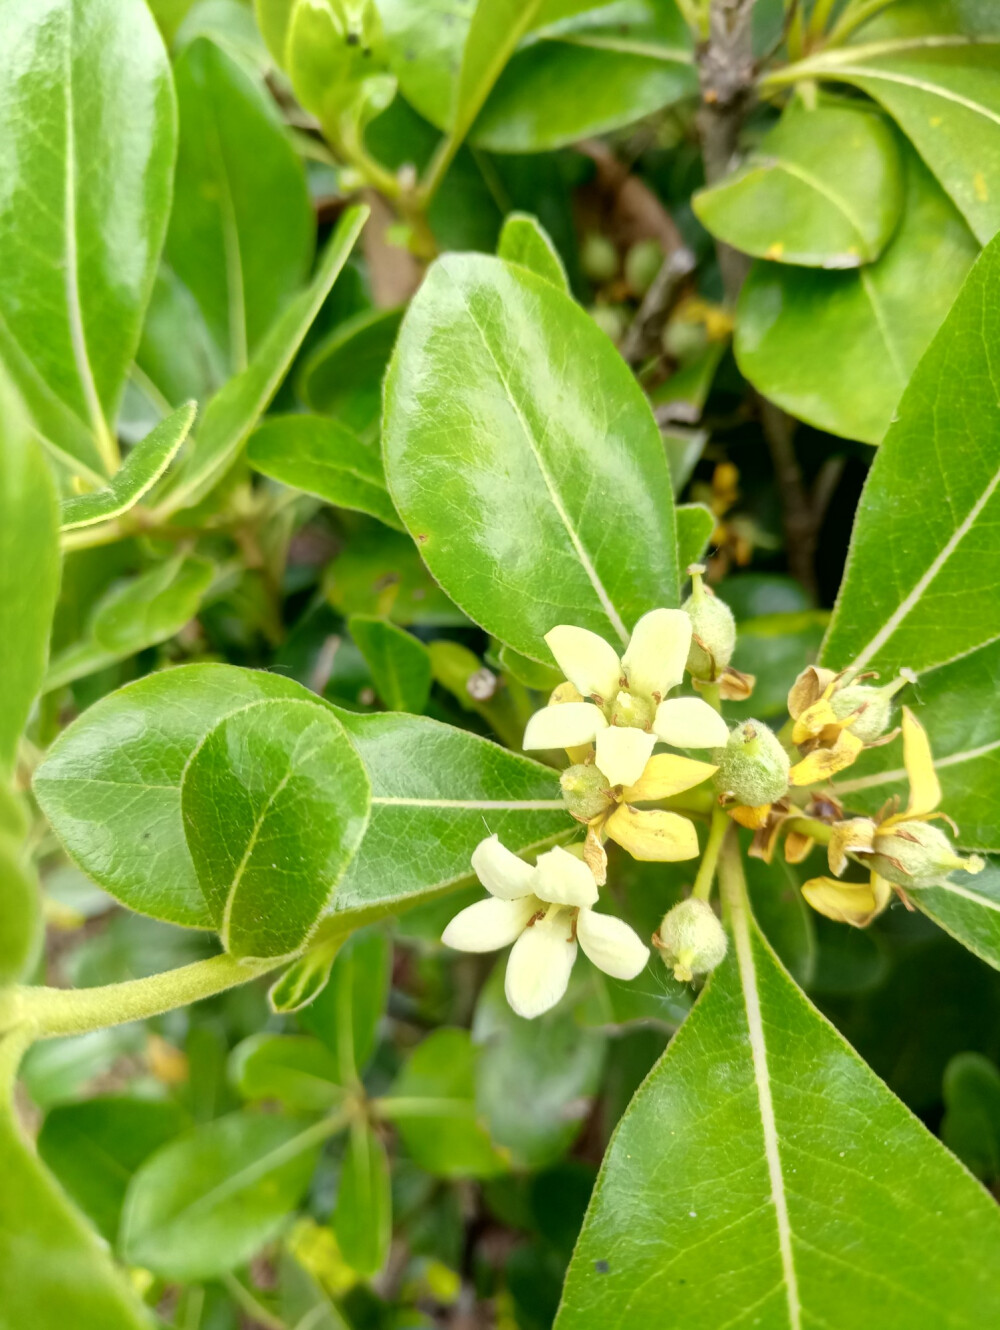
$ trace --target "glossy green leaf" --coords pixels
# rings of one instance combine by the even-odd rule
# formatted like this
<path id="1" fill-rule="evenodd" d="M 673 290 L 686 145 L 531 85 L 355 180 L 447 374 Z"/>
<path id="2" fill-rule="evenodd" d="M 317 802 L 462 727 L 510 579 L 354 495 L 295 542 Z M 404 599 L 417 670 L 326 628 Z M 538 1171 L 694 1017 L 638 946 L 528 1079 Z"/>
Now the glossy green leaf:
<path id="1" fill-rule="evenodd" d="M 1000 1177 L 1000 1073 L 995 1064 L 978 1053 L 961 1053 L 951 1059 L 945 1072 L 943 1090 L 946 1109 L 941 1128 L 942 1139 L 976 1176 L 989 1181 Z"/>
<path id="2" fill-rule="evenodd" d="M 367 442 L 377 440 L 380 426 L 383 381 L 402 318 L 402 309 L 364 311 L 333 330 L 308 356 L 301 373 L 299 386 L 306 403 L 318 413 L 331 417 Z"/>
<path id="3" fill-rule="evenodd" d="M 36 1144 L 42 1160 L 107 1241 L 114 1244 L 128 1182 L 145 1159 L 181 1131 L 185 1124 L 183 1112 L 174 1101 L 118 1097 L 103 1097 L 55 1106 L 46 1116 Z"/>
<path id="4" fill-rule="evenodd" d="M 325 988 L 299 1016 L 300 1024 L 317 1036 L 332 1054 L 341 1084 L 352 1086 L 365 1071 L 374 1053 L 380 1024 L 385 1014 L 389 994 L 392 960 L 392 946 L 386 935 L 377 929 L 355 931 L 339 950 Z"/>
<path id="5" fill-rule="evenodd" d="M 649 395 L 659 421 L 695 425 L 701 420 L 706 402 L 720 364 L 729 346 L 728 339 L 711 341 L 691 359 L 684 363 Z M 690 430 L 664 435 L 676 493 L 683 488 L 704 448 L 705 438 L 702 431 Z"/>
<path id="6" fill-rule="evenodd" d="M 560 797 L 557 772 L 469 733 L 426 718 L 392 714 L 362 716 L 339 712 L 370 776 L 373 794 L 370 824 L 360 849 L 340 885 L 333 905 L 334 911 L 363 910 L 384 914 L 469 880 L 471 852 L 482 839 L 493 832 L 515 853 L 534 852 L 571 833 L 575 827 Z"/>
<path id="7" fill-rule="evenodd" d="M 748 892 L 753 911 L 764 935 L 780 961 L 799 985 L 809 988 L 816 974 L 818 959 L 818 946 L 815 928 L 816 915 L 805 901 L 800 892 L 801 882 L 811 875 L 811 864 L 802 867 L 786 863 L 780 851 L 769 865 L 756 858 L 747 858 L 745 865 Z"/>
<path id="8" fill-rule="evenodd" d="M 43 683 L 45 691 L 53 690 L 172 637 L 196 615 L 203 596 L 212 581 L 214 566 L 206 559 L 178 555 L 143 573 L 113 586 L 94 607 L 86 634 L 82 640 L 53 657 Z"/>
<path id="9" fill-rule="evenodd" d="M 988 1325 L 1000 1303 L 1000 1215 L 991 1199 L 887 1089 L 791 982 L 738 899 L 731 901 L 734 933 L 728 958 L 712 976 L 694 1011 L 629 1106 L 608 1149 L 567 1279 L 557 1330 L 614 1324 L 624 1330 L 656 1324 L 666 1304 L 676 1322 L 717 1326 L 756 1318 L 759 1326 L 851 1330 L 866 1319 L 888 1330 L 909 1330 L 916 1325 Z"/>
<path id="10" fill-rule="evenodd" d="M 993 242 L 976 264 L 945 322 L 913 376 L 897 412 L 897 417 L 871 470 L 858 509 L 844 581 L 823 650 L 823 661 L 840 667 L 849 663 L 891 671 L 902 665 L 920 671 L 953 659 L 1000 635 L 1000 600 L 995 593 L 1000 576 L 1000 549 L 993 533 L 1000 514 L 1000 398 L 995 385 L 994 349 L 1000 326 L 994 291 L 1000 278 L 1000 242 Z"/>
<path id="11" fill-rule="evenodd" d="M 112 429 L 150 292 L 169 213 L 175 139 L 175 102 L 169 66 L 160 36 L 143 0 L 38 0 L 37 4 L 6 0 L 0 7 L 0 44 L 5 53 L 0 113 L 0 172 L 7 183 L 0 209 L 0 247 L 6 256 L 0 281 L 0 355 L 19 387 L 40 434 L 72 464 L 79 461 L 93 475 L 113 471 L 116 453 Z"/>
<path id="12" fill-rule="evenodd" d="M 233 1050 L 230 1060 L 230 1076 L 240 1093 L 250 1100 L 274 1100 L 293 1112 L 326 1112 L 342 1104 L 347 1092 L 339 1082 L 339 1068 L 335 1058 L 320 1040 L 307 1036 L 279 1035 L 260 1033 L 251 1036 Z"/>
<path id="13" fill-rule="evenodd" d="M 192 1129 L 154 1153 L 133 1176 L 126 1193 L 119 1242 L 124 1259 L 171 1280 L 194 1281 L 215 1277 L 248 1260 L 262 1245 L 275 1237 L 307 1188 L 318 1155 L 319 1132 L 285 1117 L 240 1111 Z"/>
<path id="14" fill-rule="evenodd" d="M 740 369 L 760 391 L 790 413 L 833 433 L 877 444 L 884 436 L 906 383 L 947 314 L 976 254 L 976 242 L 954 207 L 912 153 L 906 156 L 906 200 L 900 225 L 880 258 L 856 272 L 835 273 L 807 271 L 779 264 L 755 263 L 739 300 L 734 348 Z"/>
<path id="15" fill-rule="evenodd" d="M 548 694 L 564 680 L 559 670 L 523 656 L 506 646 L 502 646 L 498 654 L 499 663 L 504 671 L 528 687 Z"/>
<path id="16" fill-rule="evenodd" d="M 35 774 L 34 791 L 54 830 L 81 869 L 129 908 L 170 922 L 213 929 L 215 921 L 195 871 L 181 816 L 181 785 L 186 766 L 207 735 L 224 718 L 254 704 L 277 699 L 322 704 L 303 687 L 279 675 L 218 664 L 200 664 L 152 674 L 101 699 L 62 733 Z"/>
<path id="17" fill-rule="evenodd" d="M 497 248 L 497 255 L 506 261 L 526 268 L 550 282 L 564 292 L 569 292 L 569 281 L 561 258 L 550 237 L 535 217 L 525 213 L 513 212 L 506 217 L 500 235 Z"/>
<path id="18" fill-rule="evenodd" d="M 558 1006 L 537 1019 L 526 1021 L 512 1012 L 504 993 L 505 956 L 494 968 L 478 999 L 471 1034 L 482 1050 L 477 1071 L 477 1106 L 487 1122 L 492 1141 L 508 1150 L 516 1167 L 538 1169 L 554 1162 L 566 1152 L 582 1130 L 600 1087 L 607 1040 L 595 1030 L 581 1028 L 574 1016 L 573 988 Z M 577 986 L 587 983 L 578 972 Z"/>
<path id="19" fill-rule="evenodd" d="M 896 138 L 884 119 L 862 105 L 826 105 L 808 111 L 794 101 L 777 125 L 760 142 L 740 169 L 713 187 L 695 194 L 692 201 L 696 215 L 715 237 L 751 255 L 790 264 L 837 269 L 858 267 L 878 258 L 896 227 L 903 206 L 903 172 Z"/>
<path id="20" fill-rule="evenodd" d="M 0 831 L 0 987 L 22 979 L 36 963 L 42 945 L 44 933 L 39 884 L 28 856 L 16 836 Z M 8 799 L 5 790 L 0 798 Z"/>
<path id="21" fill-rule="evenodd" d="M 671 487 L 660 436 L 645 398 L 625 364 L 585 311 L 550 283 L 519 267 L 486 256 L 448 256 L 434 264 L 405 317 L 386 383 L 383 445 L 387 479 L 396 507 L 436 580 L 476 622 L 526 656 L 549 661 L 542 635 L 559 622 L 589 627 L 620 646 L 641 614 L 657 606 L 677 603 L 677 572 Z"/>
<path id="22" fill-rule="evenodd" d="M 337 882 L 361 840 L 367 819 L 369 787 L 362 763 L 335 716 L 309 699 L 272 699 L 238 710 L 221 719 L 204 737 L 185 767 L 181 787 L 181 810 L 188 846 L 207 908 L 227 950 L 239 957 L 281 956 L 295 952 L 307 941 Z"/>
<path id="23" fill-rule="evenodd" d="M 228 377 L 226 361 L 222 351 L 214 341 L 195 298 L 176 274 L 162 262 L 153 288 L 133 371 L 134 377 L 147 396 L 159 395 L 165 403 L 178 406 L 190 399 L 205 403 Z"/>
<path id="24" fill-rule="evenodd" d="M 89 526 L 119 516 L 135 505 L 163 475 L 185 441 L 196 414 L 195 403 L 189 402 L 170 415 L 130 450 L 108 486 L 98 491 L 71 496 L 62 500 L 60 521 L 61 529 L 71 530 Z"/>
<path id="25" fill-rule="evenodd" d="M 289 24 L 296 0 L 254 0 L 253 6 L 258 28 L 271 55 L 278 68 L 284 68 L 286 55 L 285 50 Z"/>
<path id="26" fill-rule="evenodd" d="M 352 1124 L 350 1137 L 342 1162 L 333 1223 L 334 1232 L 344 1259 L 361 1276 L 375 1275 L 386 1262 L 392 1234 L 392 1204 L 388 1156 L 380 1139 L 366 1123 L 356 1119 Z"/>
<path id="27" fill-rule="evenodd" d="M 366 207 L 348 208 L 328 242 L 309 286 L 290 300 L 264 336 L 246 369 L 230 380 L 207 405 L 186 464 L 166 493 L 164 507 L 171 512 L 202 499 L 229 469 L 257 421 L 277 391 L 313 321 L 348 258 L 369 213 Z"/>
<path id="28" fill-rule="evenodd" d="M 268 992 L 268 1001 L 273 1012 L 280 1014 L 292 1013 L 303 1009 L 316 999 L 327 984 L 338 943 L 327 946 L 310 948 L 305 954 L 292 963 L 272 985 Z"/>
<path id="29" fill-rule="evenodd" d="M 808 609 L 795 612 L 767 614 L 739 621 L 736 648 L 731 662 L 735 669 L 754 675 L 756 681 L 752 695 L 747 700 L 727 703 L 726 717 L 741 720 L 755 717 L 764 720 L 787 717 L 787 695 L 794 681 L 807 665 L 816 661 L 830 612 Z"/>
<path id="30" fill-rule="evenodd" d="M 379 452 L 336 421 L 320 416 L 295 414 L 286 416 L 270 416 L 255 430 L 247 445 L 247 460 L 254 469 L 285 484 L 315 495 L 335 506 L 365 512 L 390 526 L 399 527 L 400 523 L 386 490 Z"/>
<path id="31" fill-rule="evenodd" d="M 509 1163 L 505 1152 L 497 1149 L 491 1141 L 484 1112 L 476 1103 L 477 1069 L 483 1056 L 466 1030 L 439 1028 L 424 1038 L 410 1054 L 396 1078 L 386 1104 L 386 1112 L 394 1124 L 408 1153 L 420 1167 L 438 1178 L 489 1178 L 508 1171 Z"/>
<path id="32" fill-rule="evenodd" d="M 203 37 L 185 47 L 174 66 L 179 110 L 179 136 L 174 208 L 164 250 L 167 261 L 195 298 L 210 331 L 234 373 L 243 370 L 259 348 L 265 335 L 307 276 L 315 241 L 315 226 L 303 169 L 270 96 L 229 53 Z"/>
<path id="33" fill-rule="evenodd" d="M 676 511 L 677 543 L 678 550 L 677 561 L 682 574 L 693 563 L 699 562 L 704 556 L 716 525 L 716 518 L 704 504 L 694 503 L 677 506 Z"/>
<path id="34" fill-rule="evenodd" d="M 14 765 L 20 737 L 41 684 L 47 661 L 51 624 L 59 588 L 60 568 L 57 501 L 53 481 L 39 445 L 31 436 L 25 414 L 7 379 L 0 375 L 0 691 L 4 700 L 0 710 L 0 782 L 6 783 Z"/>
<path id="35" fill-rule="evenodd" d="M 387 620 L 372 616 L 354 615 L 348 621 L 348 630 L 368 665 L 376 693 L 388 710 L 422 713 L 428 701 L 432 679 L 431 660 L 426 647 L 416 638 Z"/>
<path id="36" fill-rule="evenodd" d="M 525 32 L 536 23 L 543 7 L 543 0 L 478 0 L 469 20 L 448 126 L 450 135 L 459 142 L 464 139 Z"/>
<path id="37" fill-rule="evenodd" d="M 940 30 L 923 36 L 902 36 L 879 42 L 871 30 L 857 33 L 855 44 L 832 50 L 795 67 L 802 75 L 854 85 L 878 101 L 897 122 L 954 201 L 983 245 L 1000 229 L 1000 45 L 995 17 L 987 25 L 990 36 L 979 37 L 962 13 L 958 35 L 943 38 Z"/>
<path id="38" fill-rule="evenodd" d="M 151 1330 L 152 1322 L 140 1302 L 113 1265 L 107 1248 L 66 1197 L 24 1138 L 6 1104 L 0 1110 L 0 1156 L 3 1160 L 4 1182 L 0 1195 L 0 1330 L 141 1330 Z"/>

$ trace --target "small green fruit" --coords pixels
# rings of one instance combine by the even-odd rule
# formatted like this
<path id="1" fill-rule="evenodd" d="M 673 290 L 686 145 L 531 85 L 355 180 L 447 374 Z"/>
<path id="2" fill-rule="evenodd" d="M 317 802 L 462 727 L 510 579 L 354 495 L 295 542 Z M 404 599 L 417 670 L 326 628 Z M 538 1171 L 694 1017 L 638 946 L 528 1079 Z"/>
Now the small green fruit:
<path id="1" fill-rule="evenodd" d="M 602 284 L 611 280 L 617 275 L 619 267 L 618 253 L 613 243 L 606 237 L 598 233 L 590 233 L 584 238 L 580 251 L 580 262 L 586 276 L 594 283 Z"/>
<path id="2" fill-rule="evenodd" d="M 652 701 L 646 697 L 623 690 L 618 692 L 614 701 L 611 718 L 612 725 L 650 730 L 655 714 L 655 707 Z"/>
<path id="3" fill-rule="evenodd" d="M 711 681 L 730 663 L 736 642 L 736 624 L 731 609 L 703 584 L 702 576 L 704 569 L 699 565 L 693 565 L 688 569 L 693 581 L 692 593 L 681 607 L 692 621 L 693 638 L 687 661 L 687 668 L 693 678 Z"/>
<path id="4" fill-rule="evenodd" d="M 719 766 L 714 778 L 714 785 L 720 794 L 732 796 L 741 806 L 758 807 L 771 803 L 787 792 L 790 760 L 774 733 L 758 720 L 747 720 L 733 729 L 725 748 L 714 750 L 713 761 Z"/>
<path id="5" fill-rule="evenodd" d="M 613 801 L 606 778 L 594 764 L 574 764 L 562 772 L 560 779 L 562 796 L 568 810 L 578 821 L 587 822 L 607 809 Z"/>
<path id="6" fill-rule="evenodd" d="M 707 974 L 719 965 L 726 955 L 728 940 L 721 923 L 707 902 L 692 897 L 679 903 L 665 915 L 660 927 L 658 938 L 654 940 L 666 964 L 673 969 L 674 977 L 683 982 L 689 982 L 697 975 Z"/>
<path id="7" fill-rule="evenodd" d="M 984 866 L 983 859 L 975 855 L 965 859 L 956 854 L 946 835 L 935 826 L 920 819 L 893 824 L 876 832 L 873 841 L 873 854 L 865 860 L 882 877 L 903 887 L 914 887 L 925 885 L 939 877 L 960 869 L 970 873 L 978 873 Z"/>
<path id="8" fill-rule="evenodd" d="M 631 291 L 641 297 L 647 293 L 663 264 L 664 256 L 661 246 L 655 239 L 640 240 L 630 247 L 626 255 L 624 269 L 625 277 Z"/>

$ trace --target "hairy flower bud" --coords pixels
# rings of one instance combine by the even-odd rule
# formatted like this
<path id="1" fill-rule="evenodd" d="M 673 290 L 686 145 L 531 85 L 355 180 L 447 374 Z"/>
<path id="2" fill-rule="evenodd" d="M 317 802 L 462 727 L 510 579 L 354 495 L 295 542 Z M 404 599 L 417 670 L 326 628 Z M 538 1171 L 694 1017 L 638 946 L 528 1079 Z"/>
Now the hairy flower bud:
<path id="1" fill-rule="evenodd" d="M 718 768 L 714 778 L 715 787 L 721 795 L 730 795 L 741 805 L 756 808 L 772 803 L 788 790 L 790 760 L 774 733 L 758 720 L 748 720 L 732 729 L 726 747 L 713 752 L 713 760 Z"/>
<path id="2" fill-rule="evenodd" d="M 984 860 L 975 854 L 965 859 L 956 854 L 946 835 L 933 824 L 918 819 L 891 823 L 883 830 L 877 830 L 873 839 L 871 857 L 867 861 L 880 876 L 905 888 L 925 885 L 937 878 L 960 869 L 970 873 L 979 873 L 984 866 Z"/>
<path id="3" fill-rule="evenodd" d="M 587 822 L 607 809 L 613 801 L 605 775 L 592 764 L 574 764 L 561 773 L 560 784 L 563 798 L 568 810 L 578 821 Z"/>
<path id="4" fill-rule="evenodd" d="M 672 968 L 674 977 L 683 982 L 689 982 L 697 975 L 706 974 L 718 966 L 725 957 L 728 944 L 726 934 L 721 923 L 708 903 L 692 897 L 679 903 L 665 915 L 654 943 L 660 952 L 665 964 Z"/>
<path id="5" fill-rule="evenodd" d="M 730 662 L 736 642 L 736 629 L 734 617 L 728 605 L 703 584 L 704 567 L 696 564 L 689 567 L 688 572 L 692 576 L 693 590 L 681 607 L 691 619 L 693 635 L 686 667 L 694 679 L 713 680 Z"/>
<path id="6" fill-rule="evenodd" d="M 892 698 L 908 683 L 914 681 L 915 676 L 907 670 L 891 683 L 880 688 L 863 684 L 850 684 L 833 692 L 830 698 L 830 705 L 836 717 L 842 721 L 855 712 L 859 712 L 849 724 L 850 731 L 866 744 L 873 742 L 882 736 L 889 727 L 892 709 Z"/>

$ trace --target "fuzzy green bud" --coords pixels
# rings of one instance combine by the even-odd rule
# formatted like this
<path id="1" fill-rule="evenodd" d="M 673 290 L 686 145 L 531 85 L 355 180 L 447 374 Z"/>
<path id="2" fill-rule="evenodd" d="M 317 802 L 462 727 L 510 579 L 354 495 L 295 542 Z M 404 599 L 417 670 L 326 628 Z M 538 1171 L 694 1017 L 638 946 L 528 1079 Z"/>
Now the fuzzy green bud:
<path id="1" fill-rule="evenodd" d="M 692 897 L 673 907 L 664 917 L 657 937 L 654 941 L 665 963 L 672 968 L 675 979 L 688 983 L 697 975 L 707 974 L 719 965 L 726 955 L 728 942 L 723 926 L 708 903 Z"/>
<path id="2" fill-rule="evenodd" d="M 719 767 L 713 779 L 719 794 L 730 795 L 741 805 L 757 807 L 772 803 L 788 790 L 790 760 L 774 733 L 758 720 L 748 720 L 732 729 L 726 747 L 713 752 L 712 760 Z"/>
<path id="3" fill-rule="evenodd" d="M 598 233 L 590 233 L 584 239 L 580 249 L 580 261 L 583 271 L 591 281 L 600 284 L 610 281 L 617 275 L 619 266 L 619 256 L 615 246 L 608 238 Z"/>
<path id="4" fill-rule="evenodd" d="M 695 564 L 688 569 L 693 585 L 691 594 L 681 607 L 692 621 L 693 636 L 686 667 L 694 679 L 712 680 L 730 663 L 736 642 L 736 628 L 734 616 L 726 603 L 718 598 L 703 582 L 704 566 Z"/>
<path id="5" fill-rule="evenodd" d="M 630 247 L 625 258 L 624 273 L 629 287 L 637 296 L 644 296 L 652 285 L 663 263 L 664 256 L 660 243 L 652 239 L 645 239 L 637 242 Z"/>
<path id="6" fill-rule="evenodd" d="M 917 819 L 888 825 L 884 830 L 876 831 L 873 841 L 873 854 L 865 860 L 882 877 L 905 888 L 925 885 L 942 876 L 960 869 L 970 873 L 979 873 L 985 865 L 982 858 L 976 855 L 963 858 L 956 854 L 946 835 L 933 824 Z"/>
<path id="7" fill-rule="evenodd" d="M 613 801 L 606 777 L 594 764 L 574 764 L 562 772 L 560 782 L 563 799 L 569 812 L 579 821 L 586 822 L 606 810 Z"/>
<path id="8" fill-rule="evenodd" d="M 655 715 L 655 706 L 651 700 L 643 696 L 626 691 L 619 691 L 614 701 L 611 718 L 612 725 L 649 730 Z"/>
<path id="9" fill-rule="evenodd" d="M 850 731 L 865 743 L 871 743 L 883 735 L 889 726 L 892 710 L 892 698 L 908 683 L 914 681 L 915 677 L 910 671 L 902 671 L 898 678 L 886 686 L 879 688 L 862 684 L 850 684 L 834 692 L 830 700 L 830 705 L 838 719 L 844 719 L 856 711 L 860 712 L 850 724 Z"/>

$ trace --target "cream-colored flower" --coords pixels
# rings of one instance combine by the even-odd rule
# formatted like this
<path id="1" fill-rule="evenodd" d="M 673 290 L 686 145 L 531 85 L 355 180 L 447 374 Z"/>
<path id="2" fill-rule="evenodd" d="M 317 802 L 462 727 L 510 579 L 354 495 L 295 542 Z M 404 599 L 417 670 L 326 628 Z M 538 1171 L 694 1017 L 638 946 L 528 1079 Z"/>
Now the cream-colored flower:
<path id="1" fill-rule="evenodd" d="M 513 1011 L 529 1020 L 552 1008 L 565 994 L 579 943 L 590 960 L 604 972 L 618 979 L 634 979 L 644 967 L 650 952 L 630 927 L 617 918 L 594 911 L 598 896 L 597 884 L 586 862 L 559 846 L 539 856 L 533 868 L 504 847 L 495 835 L 480 842 L 472 856 L 472 867 L 491 896 L 460 911 L 446 928 L 441 940 L 450 947 L 469 952 L 490 952 L 514 943 L 506 969 L 505 992 Z"/>
<path id="2" fill-rule="evenodd" d="M 668 699 L 666 695 L 682 681 L 690 649 L 692 629 L 690 618 L 682 610 L 656 609 L 639 619 L 622 659 L 604 639 L 588 630 L 568 625 L 554 627 L 545 639 L 557 663 L 583 700 L 558 702 L 541 709 L 529 721 L 522 744 L 527 751 L 558 747 L 574 749 L 594 742 L 596 764 L 612 786 L 633 784 L 640 779 L 657 739 L 679 748 L 712 748 L 725 744 L 729 729 L 709 703 L 697 698 Z"/>

